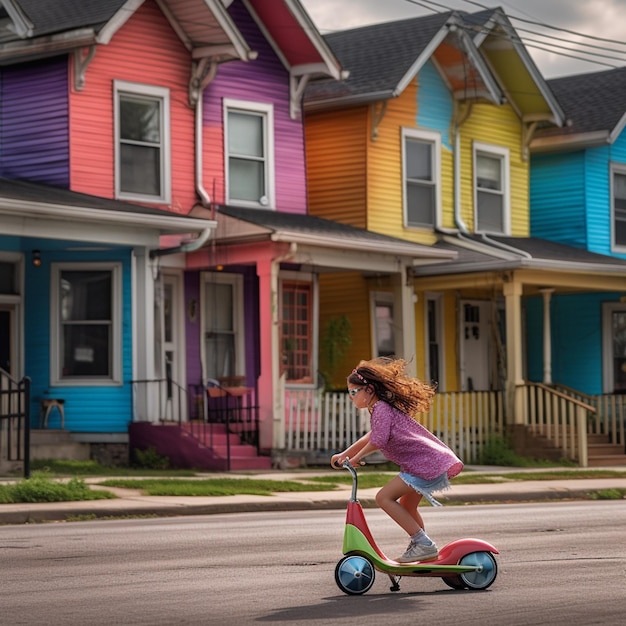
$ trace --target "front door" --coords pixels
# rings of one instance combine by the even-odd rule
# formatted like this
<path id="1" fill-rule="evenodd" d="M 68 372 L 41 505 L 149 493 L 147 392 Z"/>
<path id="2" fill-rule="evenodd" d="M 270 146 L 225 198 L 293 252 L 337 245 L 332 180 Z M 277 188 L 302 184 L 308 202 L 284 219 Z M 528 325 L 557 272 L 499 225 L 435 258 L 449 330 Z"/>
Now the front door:
<path id="1" fill-rule="evenodd" d="M 467 300 L 461 302 L 461 368 L 461 391 L 491 390 L 490 379 L 491 362 L 490 355 L 491 343 L 490 339 L 491 319 L 490 311 L 492 306 L 489 301 Z"/>
<path id="2" fill-rule="evenodd" d="M 182 308 L 182 280 L 179 274 L 163 274 L 163 294 L 162 319 L 163 339 L 161 359 L 162 367 L 167 382 L 164 392 L 167 418 L 174 421 L 181 419 L 186 419 L 187 410 L 187 399 L 185 391 L 186 383 L 183 366 L 184 360 L 182 341 L 184 335 Z"/>
<path id="3" fill-rule="evenodd" d="M 603 389 L 605 393 L 615 393 L 626 394 L 626 303 L 606 303 L 603 308 L 603 328 L 604 364 Z"/>

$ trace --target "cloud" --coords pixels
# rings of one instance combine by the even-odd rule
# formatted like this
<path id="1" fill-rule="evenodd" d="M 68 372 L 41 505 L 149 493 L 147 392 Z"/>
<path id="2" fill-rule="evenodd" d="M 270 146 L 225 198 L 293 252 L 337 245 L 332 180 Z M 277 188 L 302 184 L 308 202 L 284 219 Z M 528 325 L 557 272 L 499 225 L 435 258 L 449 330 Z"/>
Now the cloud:
<path id="1" fill-rule="evenodd" d="M 626 0 L 501 0 L 496 3 L 461 0 L 442 0 L 437 2 L 401 0 L 300 0 L 322 34 L 369 24 L 409 18 L 450 9 L 472 12 L 482 10 L 480 5 L 492 7 L 501 6 L 507 14 L 523 39 L 535 39 L 541 43 L 527 43 L 527 49 L 542 73 L 547 78 L 577 73 L 601 71 L 608 68 L 600 63 L 616 66 L 626 65 L 626 46 L 576 35 L 580 33 L 604 39 L 624 41 L 624 18 L 626 14 Z M 552 53 L 540 50 L 552 46 Z M 556 28 L 542 28 L 542 23 Z M 599 55 L 606 55 L 613 58 L 604 59 Z M 596 60 L 595 64 L 583 59 Z M 428 10 L 425 5 L 431 6 L 433 10 Z M 565 46 L 562 50 L 554 46 Z M 603 49 L 592 48 L 589 44 Z M 583 54 L 584 49 L 591 54 Z"/>

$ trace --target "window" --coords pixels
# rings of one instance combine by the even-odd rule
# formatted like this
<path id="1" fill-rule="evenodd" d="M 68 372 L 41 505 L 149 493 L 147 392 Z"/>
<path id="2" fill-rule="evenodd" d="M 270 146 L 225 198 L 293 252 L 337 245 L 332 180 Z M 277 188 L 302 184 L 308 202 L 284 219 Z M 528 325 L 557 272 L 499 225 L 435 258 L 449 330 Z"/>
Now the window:
<path id="1" fill-rule="evenodd" d="M 474 177 L 475 199 L 475 230 L 481 232 L 488 232 L 500 234 L 508 234 L 510 228 L 508 179 L 509 175 L 509 155 L 507 150 L 491 146 L 475 144 L 474 149 Z"/>
<path id="2" fill-rule="evenodd" d="M 444 390 L 440 361 L 442 352 L 442 341 L 441 300 L 441 296 L 437 294 L 427 294 L 426 299 L 426 342 L 427 346 L 426 359 L 426 381 L 437 383 L 439 392 Z"/>
<path id="3" fill-rule="evenodd" d="M 203 353 L 205 379 L 213 379 L 217 380 L 246 375 L 244 347 L 245 343 L 243 313 L 243 276 L 225 273 L 206 273 L 202 284 L 203 292 L 202 297 L 203 309 L 204 355 Z"/>
<path id="4" fill-rule="evenodd" d="M 409 129 L 402 129 L 404 204 L 404 218 L 406 226 L 425 228 L 434 228 L 438 222 L 440 198 L 439 189 L 439 171 L 440 139 L 437 134 L 414 131 Z"/>
<path id="5" fill-rule="evenodd" d="M 626 169 L 622 171 L 617 170 L 613 171 L 612 198 L 612 214 L 611 218 L 612 224 L 612 248 L 623 250 L 626 249 Z"/>
<path id="6" fill-rule="evenodd" d="M 169 93 L 166 89 L 115 81 L 116 179 L 116 198 L 168 203 L 170 199 Z"/>
<path id="7" fill-rule="evenodd" d="M 395 336 L 394 313 L 393 294 L 384 292 L 371 292 L 371 303 L 372 329 L 372 344 L 374 352 L 374 357 L 393 356 L 395 353 Z"/>
<path id="8" fill-rule="evenodd" d="M 296 384 L 311 384 L 315 383 L 314 342 L 314 303 L 315 293 L 313 281 L 304 279 L 300 276 L 293 280 L 287 272 L 282 278 L 281 286 L 280 321 L 281 333 L 280 337 L 282 358 L 282 370 L 285 374 L 287 383 Z"/>
<path id="9" fill-rule="evenodd" d="M 101 264 L 83 264 L 79 265 L 53 264 L 52 275 L 51 384 L 102 383 L 121 382 L 121 270 L 119 265 Z"/>
<path id="10" fill-rule="evenodd" d="M 611 393 L 626 394 L 626 304 L 612 302 L 603 304 L 603 368 L 604 372 L 603 379 L 603 393 Z"/>
<path id="11" fill-rule="evenodd" d="M 226 193 L 228 203 L 253 207 L 273 207 L 275 203 L 274 195 L 273 106 L 230 100 L 224 102 L 225 142 Z"/>

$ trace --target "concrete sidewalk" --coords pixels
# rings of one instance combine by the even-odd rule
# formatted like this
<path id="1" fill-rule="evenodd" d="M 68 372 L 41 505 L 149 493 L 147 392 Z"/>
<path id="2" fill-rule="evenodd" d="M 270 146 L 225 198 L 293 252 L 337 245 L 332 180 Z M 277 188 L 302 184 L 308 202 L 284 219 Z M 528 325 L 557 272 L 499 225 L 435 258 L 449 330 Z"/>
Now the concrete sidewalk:
<path id="1" fill-rule="evenodd" d="M 105 477 L 85 479 L 94 488 L 102 488 L 115 493 L 119 497 L 107 500 L 41 503 L 0 504 L 0 524 L 17 524 L 67 520 L 81 517 L 172 516 L 217 514 L 243 512 L 304 510 L 311 509 L 344 509 L 351 494 L 351 486 L 343 485 L 332 491 L 279 493 L 269 496 L 240 495 L 216 497 L 146 496 L 137 491 L 98 487 L 93 484 L 105 480 Z M 626 478 L 561 479 L 536 481 L 514 480 L 506 482 L 506 473 L 524 471 L 540 471 L 515 468 L 471 467 L 464 470 L 479 474 L 491 474 L 505 481 L 491 484 L 453 485 L 450 490 L 438 494 L 437 498 L 443 503 L 505 503 L 573 499 L 587 499 L 595 492 L 612 489 L 626 490 Z M 327 471 L 293 472 L 280 471 L 255 474 L 251 477 L 277 480 L 304 480 L 308 477 L 328 475 Z M 375 506 L 374 497 L 379 488 L 358 490 L 358 498 L 365 508 Z M 221 476 L 251 478 L 250 474 L 231 474 Z M 615 467 L 602 469 L 624 472 L 624 468 Z M 197 477 L 200 478 L 216 478 L 216 474 Z"/>

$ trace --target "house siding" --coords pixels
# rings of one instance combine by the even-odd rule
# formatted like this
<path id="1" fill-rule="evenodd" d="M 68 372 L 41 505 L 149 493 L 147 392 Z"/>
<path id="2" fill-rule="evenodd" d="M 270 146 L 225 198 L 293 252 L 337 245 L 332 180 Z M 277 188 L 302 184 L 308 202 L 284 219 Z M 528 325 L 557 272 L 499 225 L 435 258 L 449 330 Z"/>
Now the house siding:
<path id="1" fill-rule="evenodd" d="M 531 236 L 546 239 L 580 248 L 586 248 L 587 240 L 585 199 L 586 173 L 584 152 L 573 152 L 573 153 L 553 155 L 533 155 L 530 179 L 531 211 Z M 568 184 L 558 183 L 565 180 Z"/>
<path id="2" fill-rule="evenodd" d="M 65 429 L 75 432 L 95 432 L 126 433 L 131 414 L 132 344 L 131 279 L 131 251 L 69 254 L 63 251 L 47 251 L 44 265 L 36 269 L 30 264 L 25 265 L 25 283 L 24 298 L 29 304 L 25 311 L 25 327 L 28 331 L 25 335 L 25 370 L 31 378 L 31 401 L 32 426 L 37 426 L 40 399 L 47 397 L 57 397 L 65 400 Z M 50 304 L 51 293 L 50 274 L 50 262 L 93 262 L 120 262 L 122 266 L 121 322 L 122 352 L 122 379 L 124 384 L 72 386 L 51 387 L 49 350 L 51 335 Z M 51 416 L 49 427 L 59 428 L 57 412 Z"/>
<path id="3" fill-rule="evenodd" d="M 170 89 L 171 172 L 172 190 L 171 204 L 165 206 L 161 203 L 143 203 L 181 213 L 188 213 L 195 203 L 194 114 L 188 103 L 188 91 L 190 60 L 188 53 L 155 3 L 150 1 L 143 4 L 132 17 L 115 35 L 108 46 L 99 46 L 86 74 L 86 82 L 83 91 L 72 90 L 70 95 L 71 123 L 70 133 L 71 161 L 70 169 L 72 190 L 113 199 L 115 191 L 114 142 L 114 98 L 113 81 L 118 80 Z"/>
<path id="4" fill-rule="evenodd" d="M 0 175 L 9 178 L 25 179 L 67 188 L 69 184 L 68 109 L 68 57 L 58 57 L 38 64 L 32 64 L 3 68 L 0 73 Z"/>
<path id="5" fill-rule="evenodd" d="M 508 149 L 510 162 L 510 212 L 511 236 L 527 237 L 530 229 L 529 218 L 529 199 L 528 192 L 529 170 L 528 163 L 522 159 L 522 127 L 519 119 L 511 107 L 507 105 L 497 106 L 486 104 L 475 104 L 468 118 L 461 127 L 462 156 L 461 161 L 462 201 L 462 218 L 466 225 L 473 231 L 474 224 L 473 144 L 477 142 Z"/>
<path id="6" fill-rule="evenodd" d="M 618 300 L 618 295 L 610 293 L 587 294 L 555 296 L 552 300 L 551 308 L 552 366 L 552 380 L 588 394 L 600 394 L 603 390 L 602 354 L 602 303 Z M 530 381 L 540 382 L 543 378 L 543 306 L 542 299 L 533 297 L 526 300 L 528 377 Z M 579 358 L 581 354 L 585 355 L 584 359 Z"/>
<path id="7" fill-rule="evenodd" d="M 309 214 L 365 228 L 367 223 L 367 201 L 366 152 L 369 133 L 367 107 L 339 111 L 308 115 L 305 123 L 307 168 L 309 183 Z"/>
<path id="8" fill-rule="evenodd" d="M 206 88 L 204 94 L 204 113 L 203 118 L 205 143 L 203 172 L 206 187 L 218 203 L 225 202 L 223 114 L 223 99 L 227 98 L 272 105 L 274 120 L 274 152 L 276 204 L 274 208 L 281 211 L 304 214 L 307 210 L 306 177 L 304 155 L 304 132 L 301 118 L 291 119 L 289 109 L 289 77 L 287 71 L 242 3 L 233 3 L 228 11 L 251 48 L 258 53 L 257 59 L 250 62 L 230 62 L 219 67 L 216 77 Z"/>

